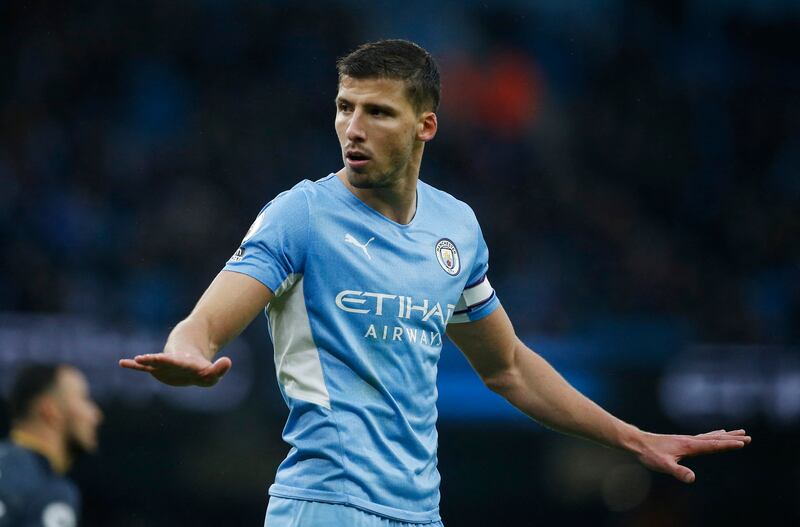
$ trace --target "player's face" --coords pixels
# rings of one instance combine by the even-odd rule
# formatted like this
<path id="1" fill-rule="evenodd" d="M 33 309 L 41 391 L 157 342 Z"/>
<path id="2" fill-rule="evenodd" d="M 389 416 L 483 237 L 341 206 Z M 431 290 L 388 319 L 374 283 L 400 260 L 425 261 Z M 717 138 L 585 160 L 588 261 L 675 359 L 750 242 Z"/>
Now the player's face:
<path id="1" fill-rule="evenodd" d="M 59 373 L 56 391 L 64 420 L 64 427 L 68 448 L 75 454 L 87 452 L 94 452 L 97 448 L 97 429 L 103 418 L 102 412 L 90 396 L 88 384 L 83 375 L 77 370 L 73 368 L 62 368 Z"/>
<path id="2" fill-rule="evenodd" d="M 390 187 L 409 173 L 415 148 L 421 148 L 420 131 L 421 115 L 416 112 L 406 93 L 406 84 L 403 80 L 383 79 L 356 79 L 346 76 L 341 79 L 336 100 L 336 113 L 335 126 L 342 153 L 346 175 L 350 184 L 357 188 L 381 188 Z"/>

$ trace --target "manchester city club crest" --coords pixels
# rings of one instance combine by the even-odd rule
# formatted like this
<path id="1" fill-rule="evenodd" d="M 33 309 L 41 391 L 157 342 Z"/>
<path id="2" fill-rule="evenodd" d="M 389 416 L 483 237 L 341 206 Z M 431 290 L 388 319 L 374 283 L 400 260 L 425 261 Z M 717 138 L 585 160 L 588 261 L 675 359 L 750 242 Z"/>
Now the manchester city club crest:
<path id="1" fill-rule="evenodd" d="M 435 251 L 438 262 L 445 272 L 453 276 L 457 275 L 460 270 L 460 258 L 455 244 L 449 239 L 443 238 L 437 242 Z"/>

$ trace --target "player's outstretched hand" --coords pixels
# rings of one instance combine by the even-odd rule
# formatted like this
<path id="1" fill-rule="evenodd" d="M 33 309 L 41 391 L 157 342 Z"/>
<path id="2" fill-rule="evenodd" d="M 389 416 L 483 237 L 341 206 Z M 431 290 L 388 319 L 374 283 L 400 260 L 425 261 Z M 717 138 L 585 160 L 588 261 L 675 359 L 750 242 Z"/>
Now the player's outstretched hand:
<path id="1" fill-rule="evenodd" d="M 693 483 L 696 478 L 694 471 L 678 463 L 684 458 L 693 456 L 723 452 L 742 448 L 751 442 L 751 437 L 746 434 L 745 430 L 741 429 L 733 431 L 719 430 L 693 436 L 681 435 L 668 435 L 645 433 L 641 448 L 637 455 L 640 462 L 650 469 L 672 475 L 681 481 L 687 483 Z"/>
<path id="2" fill-rule="evenodd" d="M 222 357 L 213 363 L 199 353 L 183 352 L 163 352 L 165 353 L 139 355 L 131 359 L 123 359 L 118 362 L 121 367 L 147 372 L 163 383 L 174 386 L 182 386 L 193 385 L 205 387 L 213 386 L 230 369 L 232 364 L 230 358 Z"/>

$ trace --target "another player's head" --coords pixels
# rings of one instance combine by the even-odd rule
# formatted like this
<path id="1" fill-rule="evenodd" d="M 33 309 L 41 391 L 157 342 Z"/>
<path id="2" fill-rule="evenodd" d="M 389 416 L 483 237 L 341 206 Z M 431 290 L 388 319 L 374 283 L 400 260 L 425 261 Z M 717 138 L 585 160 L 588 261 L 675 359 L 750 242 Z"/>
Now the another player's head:
<path id="1" fill-rule="evenodd" d="M 435 136 L 438 124 L 436 115 L 440 98 L 440 82 L 438 69 L 431 55 L 417 44 L 403 40 L 383 40 L 362 45 L 337 62 L 339 80 L 335 126 L 350 184 L 358 188 L 378 188 L 394 186 L 408 175 L 418 173 L 424 144 Z"/>
<path id="2" fill-rule="evenodd" d="M 13 383 L 9 398 L 12 423 L 12 428 L 36 435 L 42 441 L 59 443 L 58 447 L 63 449 L 70 458 L 82 453 L 94 452 L 97 448 L 97 429 L 103 417 L 102 412 L 91 398 L 87 381 L 79 370 L 69 365 L 53 365 L 35 364 L 26 366 L 19 370 Z"/>

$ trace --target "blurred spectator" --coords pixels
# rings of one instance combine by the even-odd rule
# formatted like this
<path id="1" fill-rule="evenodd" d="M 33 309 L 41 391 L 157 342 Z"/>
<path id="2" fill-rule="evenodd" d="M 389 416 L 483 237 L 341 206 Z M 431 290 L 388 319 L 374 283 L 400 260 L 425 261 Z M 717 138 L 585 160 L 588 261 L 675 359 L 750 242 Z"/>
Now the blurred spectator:
<path id="1" fill-rule="evenodd" d="M 102 413 L 90 397 L 86 380 L 80 371 L 67 365 L 28 365 L 18 372 L 10 394 L 12 427 L 9 441 L 0 442 L 0 526 L 40 525 L 44 527 L 76 527 L 81 513 L 79 489 L 64 476 L 77 455 L 94 452 L 97 448 L 97 429 L 102 419 Z"/>

